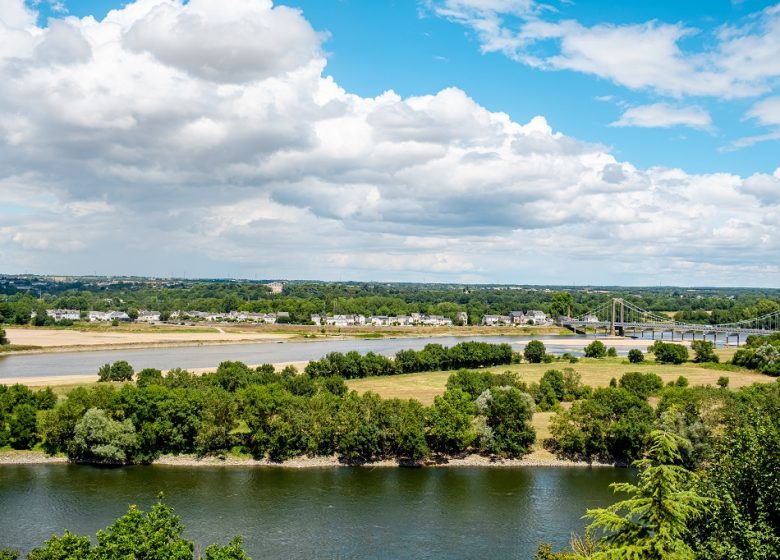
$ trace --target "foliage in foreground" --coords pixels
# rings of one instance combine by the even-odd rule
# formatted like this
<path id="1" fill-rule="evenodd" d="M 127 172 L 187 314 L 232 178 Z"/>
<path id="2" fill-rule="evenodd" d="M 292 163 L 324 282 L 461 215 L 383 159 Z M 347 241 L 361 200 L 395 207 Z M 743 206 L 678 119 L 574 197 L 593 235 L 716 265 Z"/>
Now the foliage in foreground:
<path id="1" fill-rule="evenodd" d="M 128 512 L 104 530 L 98 531 L 96 538 L 97 543 L 93 546 L 90 538 L 86 536 L 79 536 L 67 531 L 61 536 L 54 535 L 39 548 L 33 549 L 27 556 L 28 560 L 171 560 L 252 560 L 243 550 L 241 538 L 236 536 L 228 545 L 222 547 L 216 544 L 209 545 L 202 556 L 194 554 L 195 548 L 194 543 L 181 537 L 185 528 L 171 507 L 160 501 L 146 514 L 134 506 L 130 507 Z M 0 551 L 0 560 L 14 560 L 20 556 L 17 552 L 8 550 Z"/>
<path id="2" fill-rule="evenodd" d="M 696 492 L 697 475 L 678 464 L 681 458 L 679 447 L 689 445 L 686 441 L 671 433 L 657 430 L 650 434 L 650 444 L 645 458 L 633 462 L 640 471 L 637 484 L 615 483 L 610 486 L 617 492 L 627 493 L 629 497 L 606 508 L 588 510 L 584 516 L 592 520 L 583 545 L 569 552 L 557 554 L 551 552 L 549 545 L 540 547 L 537 560 L 570 560 L 588 558 L 603 560 L 633 559 L 638 560 L 693 560 L 696 556 L 688 540 L 692 523 L 708 513 L 715 501 Z M 594 543 L 591 536 L 598 533 L 604 535 Z"/>

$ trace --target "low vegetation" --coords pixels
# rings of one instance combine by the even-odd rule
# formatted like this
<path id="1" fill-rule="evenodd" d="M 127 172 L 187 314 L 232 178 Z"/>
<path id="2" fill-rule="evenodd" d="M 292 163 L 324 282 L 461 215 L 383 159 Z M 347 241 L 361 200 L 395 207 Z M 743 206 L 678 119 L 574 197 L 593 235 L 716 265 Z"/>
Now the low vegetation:
<path id="1" fill-rule="evenodd" d="M 243 550 L 241 537 L 236 537 L 226 546 L 212 544 L 206 547 L 202 554 L 196 554 L 196 544 L 184 538 L 185 527 L 174 513 L 173 509 L 161 500 L 147 513 L 131 505 L 129 511 L 105 529 L 97 532 L 95 543 L 87 536 L 80 536 L 67 531 L 61 536 L 54 535 L 40 547 L 32 550 L 27 556 L 27 560 L 105 560 L 128 559 L 161 560 L 242 560 L 252 560 Z M 0 560 L 16 560 L 20 556 L 17 550 L 0 550 Z"/>

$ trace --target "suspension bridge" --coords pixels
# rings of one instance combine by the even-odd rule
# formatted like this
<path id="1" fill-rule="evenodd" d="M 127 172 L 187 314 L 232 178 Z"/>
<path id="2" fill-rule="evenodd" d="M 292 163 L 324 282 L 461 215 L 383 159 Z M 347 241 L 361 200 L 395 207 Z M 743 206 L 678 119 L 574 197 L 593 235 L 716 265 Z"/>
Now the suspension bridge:
<path id="1" fill-rule="evenodd" d="M 560 317 L 557 323 L 576 332 L 598 331 L 604 329 L 606 334 L 626 336 L 630 333 L 634 336 L 645 338 L 649 332 L 654 340 L 657 333 L 662 340 L 668 332 L 673 340 L 678 332 L 682 341 L 688 335 L 695 341 L 698 334 L 703 341 L 710 337 L 717 342 L 719 334 L 727 345 L 734 337 L 738 346 L 748 335 L 765 335 L 780 331 L 780 311 L 741 321 L 723 324 L 702 324 L 681 322 L 643 309 L 621 298 L 613 298 L 597 308 L 578 317 Z"/>

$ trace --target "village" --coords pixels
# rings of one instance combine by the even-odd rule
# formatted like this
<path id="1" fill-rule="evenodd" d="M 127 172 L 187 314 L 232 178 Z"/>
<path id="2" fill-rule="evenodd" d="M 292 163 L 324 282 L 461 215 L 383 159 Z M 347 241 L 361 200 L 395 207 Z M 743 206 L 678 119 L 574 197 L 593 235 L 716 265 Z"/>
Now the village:
<path id="1" fill-rule="evenodd" d="M 202 322 L 219 323 L 274 324 L 291 323 L 290 313 L 282 311 L 269 313 L 258 313 L 243 311 L 216 312 L 196 311 L 175 311 L 168 313 L 151 310 L 82 311 L 77 309 L 46 309 L 47 316 L 57 323 L 65 321 L 113 322 L 139 322 L 152 324 L 170 322 Z M 401 316 L 372 315 L 367 317 L 362 314 L 336 314 L 332 315 L 314 314 L 310 315 L 310 324 L 321 326 L 350 327 L 355 326 L 435 326 L 445 327 L 469 325 L 468 312 L 460 311 L 452 318 L 439 315 L 429 315 L 422 313 L 413 313 Z M 526 311 L 513 311 L 506 315 L 483 315 L 480 324 L 484 326 L 542 326 L 551 325 L 553 321 L 542 310 L 530 310 Z"/>

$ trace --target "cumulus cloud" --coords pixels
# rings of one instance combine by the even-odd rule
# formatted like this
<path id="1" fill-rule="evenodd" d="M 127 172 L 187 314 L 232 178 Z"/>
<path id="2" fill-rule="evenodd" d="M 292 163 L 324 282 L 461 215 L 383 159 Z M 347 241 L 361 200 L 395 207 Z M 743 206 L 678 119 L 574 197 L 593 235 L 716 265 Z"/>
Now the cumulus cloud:
<path id="1" fill-rule="evenodd" d="M 780 260 L 776 196 L 768 179 L 729 175 L 692 175 L 680 170 L 638 168 L 597 146 L 555 131 L 543 116 L 519 124 L 504 113 L 489 111 L 457 87 L 405 99 L 391 91 L 369 98 L 347 92 L 327 72 L 321 46 L 324 36 L 313 30 L 301 12 L 259 0 L 230 0 L 216 4 L 202 0 L 137 0 L 101 19 L 67 17 L 40 28 L 21 0 L 8 0 L 0 14 L 0 44 L 17 44 L 12 55 L 0 54 L 0 259 L 6 272 L 41 271 L 238 276 L 487 281 L 651 282 L 661 273 L 665 281 L 689 281 L 718 269 L 725 281 L 775 282 L 778 273 L 763 265 Z M 525 12 L 531 3 L 507 0 L 460 0 L 449 2 L 450 9 Z M 746 277 L 740 272 L 746 265 L 761 271 Z"/>
<path id="2" fill-rule="evenodd" d="M 712 129 L 712 122 L 709 113 L 704 109 L 697 106 L 677 107 L 664 103 L 658 103 L 647 105 L 637 106 L 626 109 L 618 120 L 610 126 L 623 127 L 667 128 L 677 126 L 685 126 L 698 129 L 707 130 Z"/>

